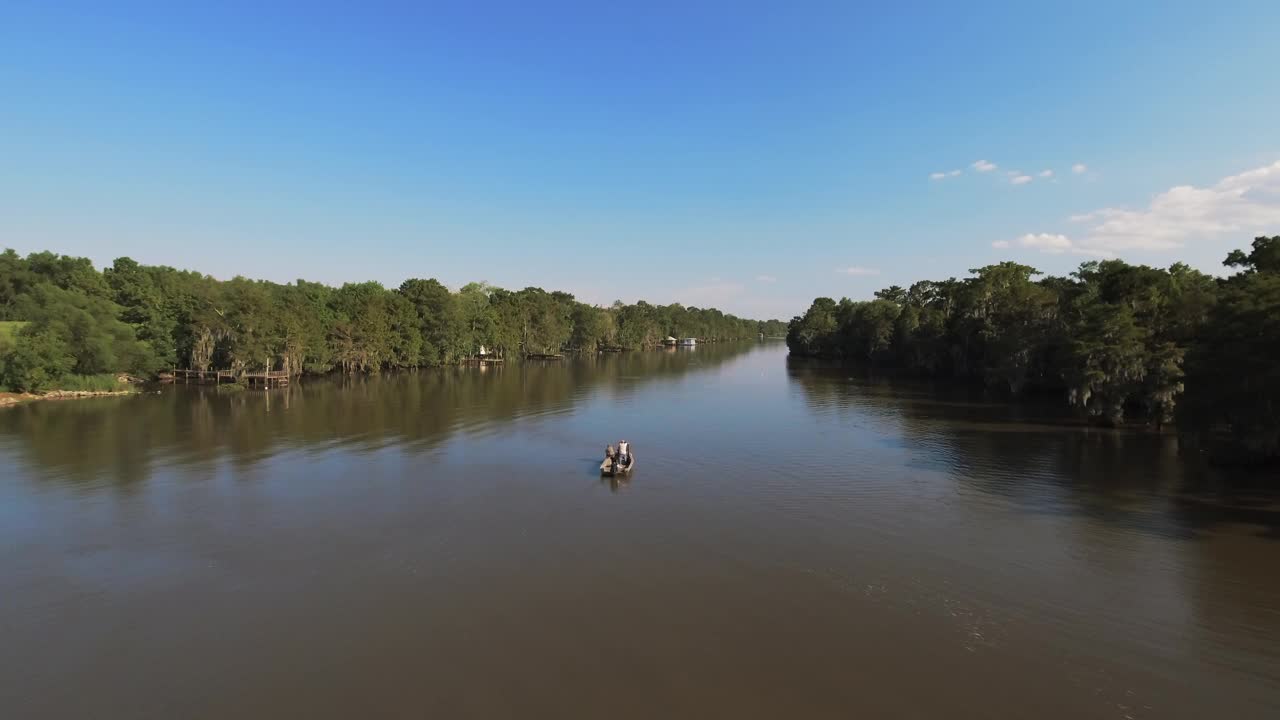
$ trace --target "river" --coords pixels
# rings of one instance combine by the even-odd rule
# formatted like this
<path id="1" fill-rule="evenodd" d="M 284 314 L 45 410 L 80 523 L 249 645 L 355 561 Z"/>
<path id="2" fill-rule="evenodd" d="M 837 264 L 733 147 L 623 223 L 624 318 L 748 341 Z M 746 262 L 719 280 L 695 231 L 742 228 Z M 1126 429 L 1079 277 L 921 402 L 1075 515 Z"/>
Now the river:
<path id="1" fill-rule="evenodd" d="M 1280 718 L 1280 498 L 1180 455 L 1175 436 L 1091 430 L 1057 423 L 1052 408 L 991 402 L 972 391 L 881 380 L 788 358 L 779 342 L 345 379 L 308 379 L 282 390 L 240 392 L 179 385 L 139 397 L 36 403 L 0 411 L 0 718 L 1024 718 Z M 606 442 L 631 440 L 638 468 L 624 484 L 600 479 L 597 466 Z"/>

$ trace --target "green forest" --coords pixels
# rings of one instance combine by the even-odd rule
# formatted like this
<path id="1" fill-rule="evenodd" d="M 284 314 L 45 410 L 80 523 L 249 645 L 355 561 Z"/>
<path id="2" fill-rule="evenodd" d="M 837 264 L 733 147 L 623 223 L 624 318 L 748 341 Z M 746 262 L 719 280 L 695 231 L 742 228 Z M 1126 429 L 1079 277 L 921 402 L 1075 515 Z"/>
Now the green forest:
<path id="1" fill-rule="evenodd" d="M 1032 267 L 1009 261 L 972 270 L 971 278 L 916 282 L 908 288 L 895 286 L 876 292 L 874 300 L 859 302 L 818 297 L 804 315 L 790 321 L 786 342 L 794 355 L 828 358 L 931 377 L 977 381 L 1011 394 L 1055 393 L 1089 419 L 1102 423 L 1143 422 L 1157 427 L 1176 421 L 1179 430 L 1206 439 L 1217 457 L 1245 462 L 1280 460 L 1280 236 L 1255 238 L 1250 251 L 1233 250 L 1223 263 L 1235 273 L 1219 279 L 1179 263 L 1164 269 L 1110 260 L 1086 262 L 1068 277 L 1044 276 Z"/>
<path id="2" fill-rule="evenodd" d="M 384 370 L 458 364 L 476 355 L 481 347 L 503 358 L 603 348 L 640 349 L 656 346 L 668 335 L 723 342 L 786 334 L 782 321 L 756 322 L 709 309 L 639 302 L 603 308 L 575 301 L 573 295 L 530 287 L 516 292 L 474 282 L 454 292 L 434 279 L 410 279 L 392 291 L 373 281 L 336 287 L 302 280 L 286 284 L 242 278 L 220 281 L 200 273 L 159 266 L 146 266 L 124 257 L 99 272 L 88 259 L 43 252 L 22 257 L 9 249 L 0 255 L 0 385 L 15 391 L 34 392 L 112 384 L 118 372 L 148 377 L 172 366 L 236 371 L 283 370 L 292 374 L 332 372 L 375 373 Z"/>

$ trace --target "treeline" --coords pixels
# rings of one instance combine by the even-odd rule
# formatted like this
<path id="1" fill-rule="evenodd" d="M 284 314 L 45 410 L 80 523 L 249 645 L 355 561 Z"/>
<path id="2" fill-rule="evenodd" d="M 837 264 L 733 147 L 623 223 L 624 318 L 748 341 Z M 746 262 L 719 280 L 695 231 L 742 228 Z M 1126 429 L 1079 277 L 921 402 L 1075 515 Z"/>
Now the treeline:
<path id="1" fill-rule="evenodd" d="M 780 320 L 768 320 L 760 322 L 759 327 L 759 331 L 765 338 L 780 339 L 786 336 L 788 329 L 788 323 Z"/>
<path id="2" fill-rule="evenodd" d="M 657 345 L 668 335 L 715 341 L 754 339 L 762 332 L 779 334 L 782 324 L 741 319 L 716 310 L 641 302 L 604 308 L 578 302 L 569 294 L 530 287 L 516 292 L 474 282 L 455 292 L 435 280 L 410 279 L 392 291 L 375 282 L 347 284 L 337 288 L 306 281 L 284 284 L 241 278 L 222 281 L 194 272 L 141 264 L 122 257 L 100 273 L 89 260 L 44 252 L 22 257 L 10 249 L 0 255 L 0 382 L 14 391 L 39 391 L 103 373 L 127 372 L 147 376 L 174 365 L 199 369 L 282 370 L 292 373 L 357 372 L 454 364 L 476 355 L 482 346 L 490 353 L 508 357 L 610 347 L 640 349 Z"/>
<path id="3" fill-rule="evenodd" d="M 896 286 L 878 291 L 870 302 L 817 298 L 805 314 L 789 323 L 787 342 L 792 354 L 845 360 L 929 376 L 977 380 L 1013 393 L 1056 392 L 1083 414 L 1106 423 L 1141 421 L 1158 425 L 1177 420 L 1179 428 L 1210 438 L 1221 453 L 1242 460 L 1280 460 L 1280 236 L 1256 238 L 1250 252 L 1233 251 L 1223 263 L 1239 272 L 1220 280 L 1179 263 L 1165 270 L 1113 260 L 1086 262 L 1068 277 L 1043 276 L 1030 266 L 1007 262 L 972 270 L 969 278 L 918 282 L 906 289 Z"/>

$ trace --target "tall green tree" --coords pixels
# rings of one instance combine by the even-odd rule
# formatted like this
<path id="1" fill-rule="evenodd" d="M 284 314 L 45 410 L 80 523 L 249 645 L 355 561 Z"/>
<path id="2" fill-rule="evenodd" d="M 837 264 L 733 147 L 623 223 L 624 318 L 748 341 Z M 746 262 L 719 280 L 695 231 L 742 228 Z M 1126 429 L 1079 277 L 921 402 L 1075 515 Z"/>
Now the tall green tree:
<path id="1" fill-rule="evenodd" d="M 1203 437 L 1219 459 L 1247 463 L 1280 461 L 1280 351 L 1280 236 L 1255 238 L 1251 252 L 1233 251 L 1223 264 L 1241 271 L 1221 283 L 1220 293 L 1197 342 L 1188 353 L 1185 397 L 1178 411 L 1179 427 Z"/>
<path id="2" fill-rule="evenodd" d="M 22 300 L 22 314 L 29 322 L 18 334 L 5 362 L 5 383 L 20 391 L 46 389 L 68 374 L 93 375 L 122 371 L 146 373 L 155 370 L 154 358 L 145 346 L 137 341 L 133 328 L 119 319 L 120 308 L 109 300 L 95 296 L 90 296 L 46 282 L 35 286 Z"/>
<path id="3" fill-rule="evenodd" d="M 460 299 L 436 279 L 410 279 L 401 284 L 399 291 L 413 306 L 418 317 L 422 339 L 422 354 L 425 363 L 432 365 L 453 363 L 467 356 L 469 349 L 466 336 Z"/>
<path id="4" fill-rule="evenodd" d="M 791 320 L 787 341 L 793 354 L 840 358 L 873 366 L 901 368 L 930 376 L 970 379 L 1017 394 L 1028 391 L 1059 392 L 1086 415 L 1111 424 L 1126 419 L 1162 424 L 1173 418 L 1185 386 L 1184 358 L 1196 346 L 1218 300 L 1218 288 L 1212 278 L 1181 264 L 1162 269 L 1111 260 L 1086 262 L 1069 277 L 1042 277 L 1030 266 L 1009 262 L 973 269 L 969 278 L 918 282 L 905 289 L 895 286 L 876 292 L 874 301 L 864 302 L 818 298 L 804 315 Z M 1271 261 L 1270 248 L 1264 244 L 1251 255 L 1236 253 L 1229 259 L 1251 275 Z"/>

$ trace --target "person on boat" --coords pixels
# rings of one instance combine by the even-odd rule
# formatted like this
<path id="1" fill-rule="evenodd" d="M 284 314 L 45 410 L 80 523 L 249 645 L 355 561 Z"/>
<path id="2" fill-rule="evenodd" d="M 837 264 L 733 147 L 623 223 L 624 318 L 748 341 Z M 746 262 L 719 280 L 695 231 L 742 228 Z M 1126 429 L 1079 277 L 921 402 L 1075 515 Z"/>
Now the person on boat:
<path id="1" fill-rule="evenodd" d="M 616 457 L 616 461 L 621 467 L 625 468 L 630 466 L 632 459 L 629 448 L 629 443 L 624 440 L 618 442 L 618 449 Z"/>
<path id="2" fill-rule="evenodd" d="M 611 470 L 616 457 L 615 449 L 612 444 L 606 446 L 605 457 L 605 469 Z"/>

